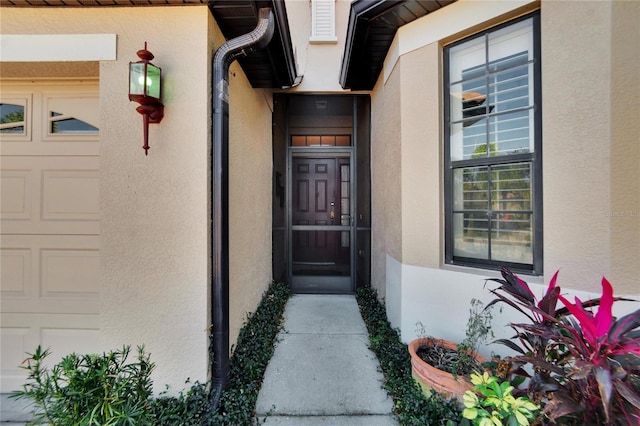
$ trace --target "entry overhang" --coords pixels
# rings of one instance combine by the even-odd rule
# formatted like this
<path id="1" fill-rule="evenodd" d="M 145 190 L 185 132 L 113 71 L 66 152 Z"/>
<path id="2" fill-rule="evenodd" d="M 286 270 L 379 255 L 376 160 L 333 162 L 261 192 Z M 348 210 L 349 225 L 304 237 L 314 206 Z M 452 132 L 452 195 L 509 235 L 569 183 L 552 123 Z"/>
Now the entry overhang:
<path id="1" fill-rule="evenodd" d="M 456 1 L 457 0 L 426 0 L 422 1 L 408 0 L 356 0 L 352 2 L 340 76 L 340 84 L 344 89 L 359 90 L 372 90 L 382 69 L 386 55 L 392 43 L 398 28 Z"/>

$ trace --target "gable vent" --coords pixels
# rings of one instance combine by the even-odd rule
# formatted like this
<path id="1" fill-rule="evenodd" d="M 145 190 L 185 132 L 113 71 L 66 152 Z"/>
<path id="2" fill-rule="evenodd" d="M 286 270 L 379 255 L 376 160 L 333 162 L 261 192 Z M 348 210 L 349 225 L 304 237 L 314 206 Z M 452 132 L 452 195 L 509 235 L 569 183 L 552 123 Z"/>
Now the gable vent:
<path id="1" fill-rule="evenodd" d="M 312 0 L 312 33 L 310 38 L 310 42 L 324 43 L 329 42 L 337 42 L 337 38 L 335 34 L 335 0 Z"/>

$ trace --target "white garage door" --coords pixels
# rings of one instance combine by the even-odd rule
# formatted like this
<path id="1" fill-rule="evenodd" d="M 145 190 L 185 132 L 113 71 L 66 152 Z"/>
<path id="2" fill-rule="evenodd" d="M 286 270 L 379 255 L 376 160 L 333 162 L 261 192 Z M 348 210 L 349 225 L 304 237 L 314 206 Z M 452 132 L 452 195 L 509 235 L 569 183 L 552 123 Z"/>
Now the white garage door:
<path id="1" fill-rule="evenodd" d="M 0 393 L 15 390 L 24 383 L 25 375 L 18 367 L 27 352 L 33 352 L 37 345 L 52 349 L 52 362 L 71 352 L 94 352 L 98 349 L 99 328 L 100 209 L 99 204 L 99 102 L 97 81 L 88 83 L 50 82 L 15 83 L 3 81 L 0 93 L 0 210 L 1 368 Z"/>

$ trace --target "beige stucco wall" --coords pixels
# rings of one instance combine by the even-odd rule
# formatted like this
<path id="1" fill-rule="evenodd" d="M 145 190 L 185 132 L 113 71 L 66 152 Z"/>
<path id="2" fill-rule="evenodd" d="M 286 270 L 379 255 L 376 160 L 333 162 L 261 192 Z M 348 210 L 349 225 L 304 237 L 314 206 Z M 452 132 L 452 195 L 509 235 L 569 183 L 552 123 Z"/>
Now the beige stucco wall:
<path id="1" fill-rule="evenodd" d="M 610 279 L 616 291 L 631 294 L 640 292 L 640 196 L 638 171 L 640 166 L 638 143 L 640 136 L 637 120 L 629 117 L 638 117 L 638 74 L 640 33 L 638 22 L 640 15 L 637 2 L 590 2 L 570 3 L 549 1 L 542 4 L 543 141 L 544 213 L 544 233 L 545 276 L 560 268 L 568 286 L 593 291 L 600 290 L 600 278 L 603 274 Z"/>
<path id="2" fill-rule="evenodd" d="M 101 96 L 104 126 L 101 163 L 103 223 L 102 276 L 102 335 L 106 346 L 114 346 L 124 339 L 130 343 L 145 343 L 157 364 L 156 387 L 165 382 L 180 390 L 186 377 L 207 378 L 207 347 L 208 242 L 207 191 L 208 115 L 205 106 L 208 99 L 208 13 L 206 8 L 159 9 L 128 9 L 103 12 L 116 14 L 108 22 L 118 22 L 118 61 L 101 63 Z M 142 135 L 141 118 L 131 111 L 133 107 L 122 94 L 127 92 L 126 70 L 132 54 L 145 39 L 156 58 L 154 62 L 163 68 L 165 116 L 161 124 L 151 126 L 149 156 L 145 157 L 139 147 Z"/>
<path id="3" fill-rule="evenodd" d="M 101 282 L 100 309 L 101 345 L 105 350 L 117 348 L 124 344 L 145 345 L 157 367 L 153 377 L 158 390 L 169 384 L 174 391 L 182 389 L 187 378 L 204 381 L 208 378 L 209 360 L 209 208 L 210 78 L 212 53 L 224 40 L 206 6 L 189 7 L 46 9 L 3 8 L 1 31 L 5 34 L 78 34 L 112 33 L 117 35 L 117 61 L 102 61 L 99 66 L 101 113 Z M 230 194 L 231 216 L 230 279 L 231 294 L 230 319 L 232 344 L 247 312 L 255 310 L 258 299 L 270 281 L 271 166 L 270 124 L 271 116 L 271 92 L 251 89 L 240 67 L 233 63 L 230 81 Z M 151 150 L 146 158 L 142 149 L 142 119 L 128 99 L 128 62 L 138 60 L 135 52 L 143 47 L 145 40 L 155 56 L 154 63 L 162 68 L 165 115 L 162 123 L 150 125 L 149 136 Z M 36 68 L 24 63 L 23 76 Z M 12 65 L 12 70 L 20 70 L 20 65 Z"/>
<path id="4" fill-rule="evenodd" d="M 402 56 L 401 60 L 396 66 L 401 76 L 401 100 L 402 122 L 400 133 L 402 163 L 401 167 L 402 193 L 402 263 L 435 268 L 440 265 L 441 229 L 443 224 L 440 213 L 442 210 L 440 181 L 442 158 L 440 127 L 440 49 L 436 42 Z"/>
<path id="5" fill-rule="evenodd" d="M 619 28 L 624 30 L 612 34 L 611 45 L 612 76 L 611 81 L 611 157 L 611 245 L 611 277 L 614 282 L 631 284 L 627 292 L 636 293 L 640 292 L 640 122 L 640 83 L 638 77 L 640 73 L 640 2 L 614 2 L 612 6 L 612 28 Z"/>
<path id="6" fill-rule="evenodd" d="M 0 62 L 0 77 L 4 79 L 16 79 L 33 78 L 37 79 L 48 78 L 97 78 L 99 75 L 99 62 L 95 61 L 77 62 Z"/>
<path id="7" fill-rule="evenodd" d="M 311 1 L 292 0 L 285 0 L 291 35 L 297 67 L 298 74 L 303 76 L 302 83 L 290 91 L 303 92 L 343 92 L 339 82 L 342 57 L 344 50 L 351 0 L 335 0 L 335 24 L 337 41 L 324 43 L 309 43 L 312 25 L 311 18 L 312 8 Z"/>
<path id="8" fill-rule="evenodd" d="M 640 55 L 639 4 L 632 2 L 545 2 L 541 3 L 543 119 L 544 277 L 525 277 L 539 295 L 553 273 L 561 268 L 560 285 L 568 292 L 586 298 L 598 295 L 603 274 L 613 283 L 615 294 L 640 296 L 640 159 L 638 113 Z M 444 265 L 443 222 L 441 59 L 442 45 L 537 7 L 536 2 L 483 2 L 480 11 L 476 3 L 463 0 L 403 28 L 397 35 L 372 95 L 372 130 L 374 145 L 372 150 L 373 192 L 373 283 L 387 301 L 388 314 L 394 325 L 400 327 L 405 341 L 415 336 L 415 323 L 421 320 L 432 334 L 458 340 L 462 339 L 471 297 L 488 299 L 483 279 L 497 274 L 493 271 Z M 400 154 L 376 147 L 382 136 L 396 135 L 392 145 Z M 399 196 L 384 178 L 399 172 L 402 192 Z M 632 304 L 618 305 L 620 315 L 634 308 Z M 443 18 L 452 23 L 450 30 L 441 25 Z M 441 319 L 444 315 L 454 321 L 444 326 Z M 399 215 L 401 220 L 392 220 L 390 210 Z M 390 235 L 396 244 L 386 243 Z M 460 27 L 459 22 L 467 22 L 468 27 Z"/>
<path id="9" fill-rule="evenodd" d="M 229 82 L 230 110 L 229 180 L 230 228 L 230 339 L 233 346 L 247 313 L 255 311 L 257 304 L 272 278 L 271 267 L 272 171 L 271 114 L 273 108 L 271 90 L 252 89 L 237 62 L 231 65 Z"/>
<path id="10" fill-rule="evenodd" d="M 371 163 L 372 243 L 372 286 L 383 295 L 387 278 L 386 269 L 386 254 L 402 259 L 402 222 L 403 218 L 401 210 L 402 199 L 401 176 L 401 140 L 399 133 L 401 124 L 400 91 L 400 80 L 399 75 L 393 75 L 387 82 L 386 89 L 372 92 L 372 105 L 371 116 L 372 120 L 371 143 Z"/>
<path id="11" fill-rule="evenodd" d="M 440 150 L 439 101 L 439 49 L 436 43 L 404 56 L 396 64 L 387 81 L 383 84 L 385 90 L 375 90 L 372 94 L 372 237 L 372 282 L 374 287 L 384 294 L 386 275 L 386 254 L 403 263 L 433 267 L 438 267 L 440 260 L 440 218 L 441 204 L 439 187 L 441 156 Z M 434 220 L 425 221 L 425 216 Z"/>

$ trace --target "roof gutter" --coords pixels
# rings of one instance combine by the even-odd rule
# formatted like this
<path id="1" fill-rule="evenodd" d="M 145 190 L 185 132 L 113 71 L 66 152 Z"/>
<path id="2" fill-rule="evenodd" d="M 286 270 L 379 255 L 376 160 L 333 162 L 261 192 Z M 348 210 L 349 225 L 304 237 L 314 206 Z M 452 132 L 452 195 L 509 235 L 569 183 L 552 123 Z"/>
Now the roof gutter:
<path id="1" fill-rule="evenodd" d="M 257 49 L 264 48 L 270 41 L 274 33 L 274 16 L 270 8 L 260 8 L 258 23 L 254 30 L 244 35 L 229 40 L 217 49 L 213 57 L 212 142 L 212 169 L 211 173 L 212 203 L 211 217 L 212 225 L 212 298 L 211 309 L 212 331 L 211 341 L 212 386 L 212 401 L 215 409 L 219 406 L 220 398 L 229 378 L 229 213 L 228 202 L 229 198 L 228 175 L 229 112 L 228 74 L 231 63 L 238 58 L 252 53 Z"/>

